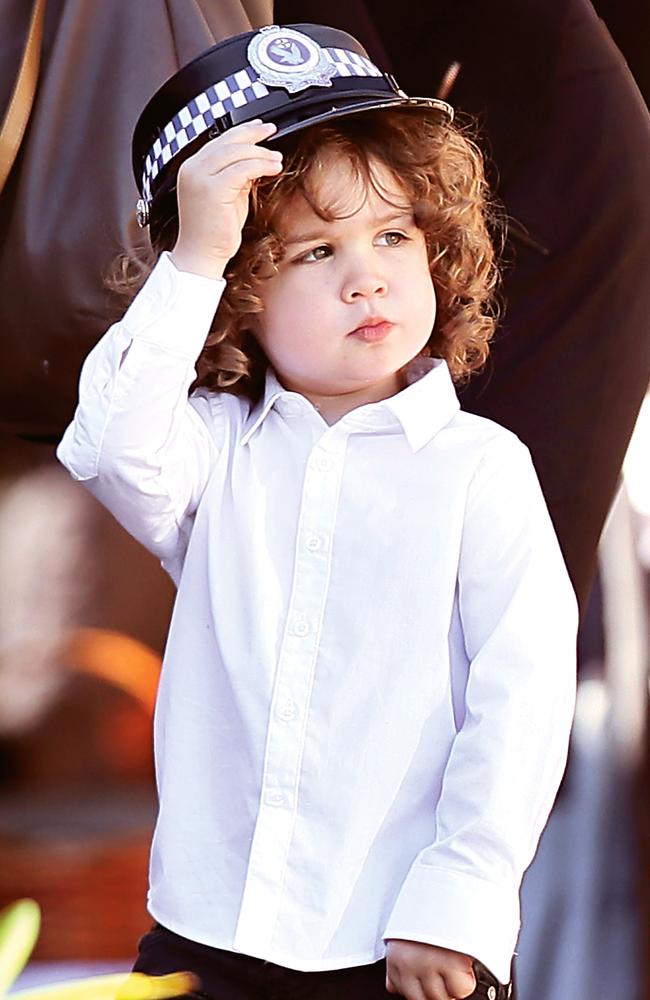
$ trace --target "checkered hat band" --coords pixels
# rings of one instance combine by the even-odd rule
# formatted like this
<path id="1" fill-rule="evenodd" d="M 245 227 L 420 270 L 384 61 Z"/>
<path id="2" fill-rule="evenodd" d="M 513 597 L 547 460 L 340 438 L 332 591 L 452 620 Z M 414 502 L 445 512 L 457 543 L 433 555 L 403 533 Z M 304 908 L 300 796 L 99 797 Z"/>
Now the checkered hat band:
<path id="1" fill-rule="evenodd" d="M 216 121 L 235 109 L 267 96 L 270 92 L 252 67 L 248 66 L 212 85 L 182 108 L 163 129 L 145 159 L 142 181 L 142 193 L 147 202 L 152 201 L 152 184 L 162 169 L 179 152 L 197 137 L 213 126 Z M 322 50 L 333 67 L 335 77 L 367 76 L 382 77 L 382 73 L 369 59 L 354 52 L 341 48 L 327 47 Z"/>

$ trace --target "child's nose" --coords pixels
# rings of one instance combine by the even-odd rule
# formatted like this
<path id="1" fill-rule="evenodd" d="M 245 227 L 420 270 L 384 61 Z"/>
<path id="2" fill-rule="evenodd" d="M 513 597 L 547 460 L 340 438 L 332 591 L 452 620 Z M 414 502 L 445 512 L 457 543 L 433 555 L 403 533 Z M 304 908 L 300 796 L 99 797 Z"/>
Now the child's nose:
<path id="1" fill-rule="evenodd" d="M 360 298 L 379 296 L 386 294 L 387 288 L 387 280 L 373 268 L 365 268 L 359 270 L 345 281 L 342 290 L 342 298 L 347 302 L 351 302 Z"/>

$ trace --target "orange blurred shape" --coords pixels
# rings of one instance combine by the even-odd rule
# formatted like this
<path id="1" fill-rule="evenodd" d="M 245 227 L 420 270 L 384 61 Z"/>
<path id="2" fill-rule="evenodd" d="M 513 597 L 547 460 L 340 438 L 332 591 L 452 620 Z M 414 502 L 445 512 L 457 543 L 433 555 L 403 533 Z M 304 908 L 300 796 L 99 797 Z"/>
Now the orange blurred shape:
<path id="1" fill-rule="evenodd" d="M 161 665 L 160 656 L 142 642 L 122 633 L 105 629 L 83 628 L 75 631 L 63 651 L 64 658 L 71 668 L 100 678 L 121 689 L 139 702 L 150 716 L 153 712 Z"/>

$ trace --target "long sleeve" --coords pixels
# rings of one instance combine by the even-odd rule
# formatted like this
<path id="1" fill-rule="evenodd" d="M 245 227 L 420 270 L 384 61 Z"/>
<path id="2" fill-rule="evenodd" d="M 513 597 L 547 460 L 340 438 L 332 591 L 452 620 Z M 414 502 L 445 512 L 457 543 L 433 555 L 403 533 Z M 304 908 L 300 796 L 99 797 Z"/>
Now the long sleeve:
<path id="1" fill-rule="evenodd" d="M 451 747 L 436 813 L 436 840 L 419 854 L 406 877 L 383 936 L 426 942 L 464 952 L 482 960 L 502 982 L 507 982 L 519 928 L 519 890 L 524 871 L 531 862 L 563 774 L 575 702 L 575 666 L 577 611 L 574 595 L 528 451 L 513 435 L 493 440 L 475 474 L 468 494 L 458 576 L 457 613 L 469 667 L 464 699 L 464 716 Z"/>
<path id="2" fill-rule="evenodd" d="M 178 270 L 165 253 L 119 323 L 115 324 L 88 355 L 81 372 L 78 408 L 57 449 L 57 458 L 111 511 L 125 528 L 164 561 L 173 559 L 183 541 L 182 536 L 202 494 L 221 442 L 223 428 L 215 417 L 219 404 L 200 396 L 188 401 L 188 390 L 195 376 L 195 363 L 205 341 L 225 283 Z"/>

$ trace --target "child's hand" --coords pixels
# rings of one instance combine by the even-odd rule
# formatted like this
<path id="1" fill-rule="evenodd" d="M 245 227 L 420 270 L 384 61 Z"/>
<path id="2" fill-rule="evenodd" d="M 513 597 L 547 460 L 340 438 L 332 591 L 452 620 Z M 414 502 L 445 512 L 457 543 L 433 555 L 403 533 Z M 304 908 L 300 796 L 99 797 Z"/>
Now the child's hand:
<path id="1" fill-rule="evenodd" d="M 179 235 L 171 255 L 177 267 L 209 277 L 222 277 L 225 268 L 240 246 L 242 229 L 248 212 L 249 194 L 253 181 L 260 177 L 277 175 L 283 166 L 280 153 L 256 144 L 270 137 L 276 129 L 276 125 L 257 120 L 235 126 L 209 142 L 182 164 L 178 172 L 177 191 L 179 218 Z"/>
<path id="2" fill-rule="evenodd" d="M 395 939 L 388 941 L 386 963 L 387 971 L 386 986 L 387 992 L 400 994 L 408 1000 L 460 1000 L 472 994 L 476 988 L 476 980 L 472 968 L 472 958 L 459 952 L 424 943 Z"/>

